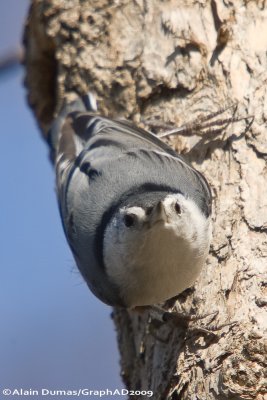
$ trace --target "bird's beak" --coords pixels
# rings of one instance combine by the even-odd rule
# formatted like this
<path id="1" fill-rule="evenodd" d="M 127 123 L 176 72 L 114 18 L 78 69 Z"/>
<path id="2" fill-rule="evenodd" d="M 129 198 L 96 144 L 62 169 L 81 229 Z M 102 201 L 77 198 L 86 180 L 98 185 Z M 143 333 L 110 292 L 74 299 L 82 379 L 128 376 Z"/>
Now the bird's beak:
<path id="1" fill-rule="evenodd" d="M 151 225 L 152 225 L 158 222 L 166 222 L 167 220 L 167 216 L 166 211 L 164 205 L 162 201 L 160 201 L 154 208 L 151 214 L 151 220 L 150 218 Z"/>

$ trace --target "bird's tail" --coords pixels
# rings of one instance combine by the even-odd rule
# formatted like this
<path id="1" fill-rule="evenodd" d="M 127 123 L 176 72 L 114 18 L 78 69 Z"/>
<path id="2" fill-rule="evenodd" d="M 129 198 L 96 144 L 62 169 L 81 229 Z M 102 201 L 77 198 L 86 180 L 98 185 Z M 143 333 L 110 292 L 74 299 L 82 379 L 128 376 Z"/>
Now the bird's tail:
<path id="1" fill-rule="evenodd" d="M 87 94 L 79 97 L 71 102 L 64 101 L 63 105 L 59 113 L 52 123 L 48 133 L 47 140 L 50 150 L 50 158 L 54 165 L 56 159 L 56 155 L 58 151 L 58 147 L 60 139 L 62 135 L 62 129 L 65 121 L 68 115 L 73 112 L 97 112 L 97 105 L 95 97 L 90 91 Z"/>

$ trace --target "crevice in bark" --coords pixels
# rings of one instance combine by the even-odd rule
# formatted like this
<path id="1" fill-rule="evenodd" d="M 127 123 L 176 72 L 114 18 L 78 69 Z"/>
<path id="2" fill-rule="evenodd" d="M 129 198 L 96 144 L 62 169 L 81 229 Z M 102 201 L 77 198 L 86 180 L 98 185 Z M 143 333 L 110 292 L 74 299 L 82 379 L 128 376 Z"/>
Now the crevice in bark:
<path id="1" fill-rule="evenodd" d="M 178 98 L 183 99 L 187 97 L 190 93 L 190 91 L 182 86 L 174 88 L 173 89 L 168 87 L 164 84 L 158 84 L 152 91 L 147 98 L 139 98 L 138 101 L 139 106 L 141 115 L 145 114 L 147 109 L 153 105 L 158 105 L 161 103 L 167 102 L 174 98 L 176 99 Z M 151 86 L 152 86 L 156 83 L 151 81 Z M 149 84 L 149 78 L 147 81 L 148 81 Z"/>

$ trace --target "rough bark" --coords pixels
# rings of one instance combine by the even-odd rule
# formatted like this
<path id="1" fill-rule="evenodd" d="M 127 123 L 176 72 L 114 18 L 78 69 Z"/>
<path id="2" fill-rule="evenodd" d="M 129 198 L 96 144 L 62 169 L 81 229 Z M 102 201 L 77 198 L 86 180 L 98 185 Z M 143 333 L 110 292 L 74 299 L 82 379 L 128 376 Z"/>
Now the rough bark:
<path id="1" fill-rule="evenodd" d="M 173 145 L 181 152 L 187 152 L 190 160 L 197 169 L 204 173 L 212 188 L 214 200 L 213 215 L 214 225 L 211 251 L 203 271 L 194 288 L 178 296 L 180 307 L 191 314 L 202 314 L 208 311 L 220 311 L 214 320 L 210 317 L 190 324 L 210 328 L 209 324 L 219 326 L 227 322 L 237 322 L 217 329 L 216 336 L 167 323 L 155 328 L 155 323 L 149 320 L 148 315 L 119 310 L 114 310 L 114 320 L 117 328 L 123 378 L 127 388 L 153 390 L 153 399 L 267 399 L 266 337 L 267 323 L 266 309 L 267 213 L 267 137 L 266 130 L 267 108 L 267 14 L 265 1 L 195 0 L 168 0 L 162 1 L 128 0 L 32 0 L 25 32 L 25 61 L 28 98 L 44 136 L 65 95 L 72 97 L 74 92 L 84 93 L 90 89 L 96 94 L 100 111 L 106 115 L 126 117 L 150 128 L 151 120 L 180 125 L 208 112 L 213 112 L 234 102 L 238 102 L 238 113 L 243 116 L 254 115 L 254 120 L 250 128 L 248 119 L 232 124 L 221 135 L 198 138 L 193 136 L 173 141 Z"/>

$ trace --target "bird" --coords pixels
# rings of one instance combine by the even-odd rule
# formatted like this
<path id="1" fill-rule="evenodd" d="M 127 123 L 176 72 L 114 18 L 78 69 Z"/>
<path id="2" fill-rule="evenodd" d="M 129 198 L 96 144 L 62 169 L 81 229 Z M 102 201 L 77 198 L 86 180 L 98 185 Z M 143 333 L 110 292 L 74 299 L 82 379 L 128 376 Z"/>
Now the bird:
<path id="1" fill-rule="evenodd" d="M 52 123 L 48 138 L 56 173 L 56 189 L 60 214 L 66 238 L 80 272 L 92 293 L 103 302 L 111 306 L 133 309 L 139 307 L 160 304 L 176 296 L 194 284 L 204 265 L 209 251 L 212 232 L 211 214 L 212 208 L 212 200 L 210 187 L 205 177 L 167 144 L 154 134 L 137 126 L 128 120 L 109 118 L 98 113 L 94 96 L 89 93 L 70 102 L 65 101 L 60 111 Z"/>

